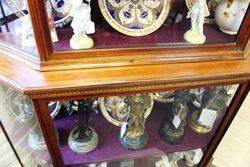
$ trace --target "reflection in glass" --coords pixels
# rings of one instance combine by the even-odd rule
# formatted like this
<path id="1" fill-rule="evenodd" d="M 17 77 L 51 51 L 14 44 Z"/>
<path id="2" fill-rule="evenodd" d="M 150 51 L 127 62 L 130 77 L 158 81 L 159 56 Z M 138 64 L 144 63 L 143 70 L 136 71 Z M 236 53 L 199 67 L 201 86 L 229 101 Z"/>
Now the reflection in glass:
<path id="1" fill-rule="evenodd" d="M 35 111 L 33 107 L 32 101 L 26 96 L 22 94 L 4 86 L 0 84 L 0 108 L 1 112 L 0 115 L 0 119 L 14 147 L 24 166 L 29 166 L 34 164 L 45 165 L 49 166 L 52 163 L 49 155 L 47 149 L 41 130 L 37 122 L 35 115 Z"/>

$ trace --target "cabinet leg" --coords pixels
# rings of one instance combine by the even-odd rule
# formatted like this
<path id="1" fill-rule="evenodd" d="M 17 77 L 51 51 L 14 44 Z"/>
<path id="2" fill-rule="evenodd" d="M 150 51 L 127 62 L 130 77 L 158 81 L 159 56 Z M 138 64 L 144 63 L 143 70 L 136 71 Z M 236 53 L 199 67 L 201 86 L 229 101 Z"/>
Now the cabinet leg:
<path id="1" fill-rule="evenodd" d="M 36 111 L 36 115 L 39 122 L 40 127 L 41 127 L 46 144 L 52 160 L 53 164 L 55 167 L 59 167 L 63 166 L 63 162 L 59 147 L 58 141 L 57 140 L 56 133 L 52 118 L 51 119 L 50 113 L 48 107 L 48 103 L 47 101 L 42 99 L 37 99 L 39 100 L 33 100 L 34 107 Z"/>

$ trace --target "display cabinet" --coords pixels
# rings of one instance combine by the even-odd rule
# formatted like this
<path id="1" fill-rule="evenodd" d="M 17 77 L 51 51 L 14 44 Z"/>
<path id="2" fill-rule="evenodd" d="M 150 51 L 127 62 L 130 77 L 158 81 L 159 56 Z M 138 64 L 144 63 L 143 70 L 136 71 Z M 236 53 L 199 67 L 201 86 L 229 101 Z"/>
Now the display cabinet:
<path id="1" fill-rule="evenodd" d="M 214 152 L 227 130 L 248 93 L 250 88 L 250 65 L 248 43 L 250 32 L 249 0 L 223 0 L 219 1 L 207 0 L 171 0 L 156 0 L 152 1 L 134 0 L 100 0 L 96 1 L 68 0 L 2 0 L 1 3 L 0 34 L 0 86 L 1 110 L 0 114 L 1 128 L 17 159 L 21 166 L 28 166 L 32 163 L 44 166 L 106 166 L 110 167 L 125 166 L 207 166 Z"/>

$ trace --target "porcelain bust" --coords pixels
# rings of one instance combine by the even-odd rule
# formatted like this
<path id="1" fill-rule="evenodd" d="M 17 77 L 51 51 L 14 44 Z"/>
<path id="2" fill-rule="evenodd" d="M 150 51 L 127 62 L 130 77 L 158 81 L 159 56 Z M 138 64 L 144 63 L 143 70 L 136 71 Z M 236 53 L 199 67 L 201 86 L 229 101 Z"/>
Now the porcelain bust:
<path id="1" fill-rule="evenodd" d="M 184 39 L 188 42 L 192 43 L 193 44 L 202 44 L 205 42 L 206 38 L 204 34 L 203 35 L 203 30 L 204 18 L 210 15 L 206 2 L 206 0 L 196 0 L 194 4 L 188 13 L 187 18 L 191 18 L 191 29 L 187 31 L 184 35 Z"/>
<path id="2" fill-rule="evenodd" d="M 70 2 L 69 2 L 71 6 L 70 14 L 73 18 L 71 25 L 71 26 L 73 29 L 74 34 L 70 40 L 70 45 L 72 49 L 84 49 L 93 47 L 94 43 L 93 39 L 86 34 L 91 34 L 95 32 L 95 26 L 94 22 L 91 21 L 91 13 L 90 0 L 87 0 L 88 4 L 82 2 L 82 0 L 70 0 Z"/>

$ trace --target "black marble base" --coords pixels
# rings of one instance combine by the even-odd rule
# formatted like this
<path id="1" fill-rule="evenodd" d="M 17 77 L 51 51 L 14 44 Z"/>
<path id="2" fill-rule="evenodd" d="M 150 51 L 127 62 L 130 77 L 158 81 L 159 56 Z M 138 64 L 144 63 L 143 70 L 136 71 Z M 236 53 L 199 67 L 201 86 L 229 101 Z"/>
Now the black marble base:
<path id="1" fill-rule="evenodd" d="M 121 138 L 119 138 L 120 141 L 123 146 L 129 149 L 136 150 L 143 148 L 146 145 L 148 136 L 145 130 L 144 134 L 138 137 L 134 138 L 130 138 L 126 136 L 126 134 Z"/>
<path id="2" fill-rule="evenodd" d="M 180 143 L 183 139 L 184 135 L 185 137 L 185 132 L 184 127 L 180 127 L 179 129 L 174 129 L 170 126 L 169 122 L 166 122 L 164 123 L 160 126 L 159 133 L 162 140 L 170 144 L 176 144 Z"/>

